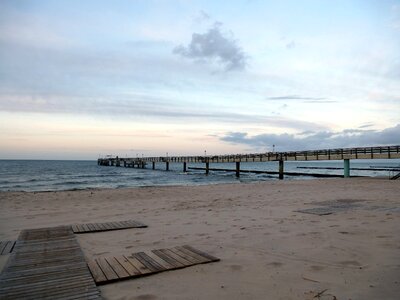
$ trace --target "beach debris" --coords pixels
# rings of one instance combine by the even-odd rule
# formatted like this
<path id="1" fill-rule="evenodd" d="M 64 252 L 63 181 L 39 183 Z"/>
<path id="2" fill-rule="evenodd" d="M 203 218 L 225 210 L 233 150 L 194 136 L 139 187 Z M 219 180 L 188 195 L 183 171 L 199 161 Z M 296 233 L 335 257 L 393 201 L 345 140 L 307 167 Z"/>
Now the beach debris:
<path id="1" fill-rule="evenodd" d="M 322 291 L 317 293 L 313 298 L 318 298 L 318 299 L 329 289 L 324 289 L 326 290 L 322 290 Z"/>
<path id="2" fill-rule="evenodd" d="M 306 276 L 302 275 L 302 279 L 313 282 L 318 283 L 320 283 L 320 281 L 319 281 L 305 277 Z"/>

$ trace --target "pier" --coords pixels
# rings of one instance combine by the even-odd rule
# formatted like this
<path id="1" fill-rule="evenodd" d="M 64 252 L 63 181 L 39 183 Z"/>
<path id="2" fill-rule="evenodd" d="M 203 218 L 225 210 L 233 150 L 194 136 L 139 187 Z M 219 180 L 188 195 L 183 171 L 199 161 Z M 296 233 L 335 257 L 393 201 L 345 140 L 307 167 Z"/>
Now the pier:
<path id="1" fill-rule="evenodd" d="M 277 172 L 279 179 L 284 179 L 284 162 L 289 161 L 312 161 L 335 160 L 343 160 L 343 177 L 350 177 L 350 160 L 361 159 L 400 159 L 400 145 L 394 146 L 364 147 L 300 151 L 280 152 L 273 152 L 246 154 L 236 154 L 208 156 L 169 156 L 132 158 L 108 157 L 98 159 L 98 165 L 107 166 L 146 168 L 149 163 L 154 171 L 156 163 L 161 163 L 165 164 L 165 170 L 168 171 L 170 163 L 182 163 L 184 173 L 188 170 L 188 163 L 205 163 L 204 171 L 208 176 L 210 169 L 210 163 L 235 163 L 235 169 L 230 171 L 234 172 L 238 178 L 241 172 L 249 172 L 240 169 L 240 162 L 268 162 L 275 161 L 280 163 Z"/>

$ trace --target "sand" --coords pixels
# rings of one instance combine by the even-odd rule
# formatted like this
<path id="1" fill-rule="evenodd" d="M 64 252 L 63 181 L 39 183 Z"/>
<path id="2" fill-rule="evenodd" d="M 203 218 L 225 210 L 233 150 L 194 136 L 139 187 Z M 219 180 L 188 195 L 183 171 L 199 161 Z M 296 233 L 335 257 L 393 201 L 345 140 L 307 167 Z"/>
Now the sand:
<path id="1" fill-rule="evenodd" d="M 104 299 L 321 299 L 400 299 L 400 182 L 380 179 L 324 179 L 320 180 L 278 181 L 242 184 L 214 185 L 190 187 L 167 187 L 34 193 L 0 192 L 0 239 L 16 239 L 21 229 L 90 222 L 114 221 L 132 219 L 146 223 L 149 227 L 145 229 L 131 229 L 78 235 L 78 239 L 87 258 L 123 254 L 188 244 L 221 258 L 220 262 L 196 266 L 102 286 L 101 291 Z M 324 207 L 337 204 L 346 208 L 329 215 L 321 216 L 296 212 L 296 210 L 317 207 Z M 0 256 L 0 269 L 5 265 L 8 256 Z"/>

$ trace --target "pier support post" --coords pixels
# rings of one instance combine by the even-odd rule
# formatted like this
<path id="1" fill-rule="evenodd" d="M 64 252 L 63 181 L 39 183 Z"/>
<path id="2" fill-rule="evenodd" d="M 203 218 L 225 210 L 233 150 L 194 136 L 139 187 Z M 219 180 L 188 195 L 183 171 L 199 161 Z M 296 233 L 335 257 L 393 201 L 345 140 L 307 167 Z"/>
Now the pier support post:
<path id="1" fill-rule="evenodd" d="M 127 164 L 125 160 L 123 161 L 124 165 L 125 169 L 127 166 Z"/>
<path id="2" fill-rule="evenodd" d="M 209 175 L 209 163 L 207 160 L 206 165 L 206 175 Z"/>
<path id="3" fill-rule="evenodd" d="M 344 159 L 344 178 L 346 178 L 350 177 L 350 159 Z"/>
<path id="4" fill-rule="evenodd" d="M 169 171 L 169 161 L 166 161 L 166 171 Z"/>
<path id="5" fill-rule="evenodd" d="M 187 163 L 185 162 L 183 162 L 183 172 L 185 172 L 186 174 L 187 170 Z"/>
<path id="6" fill-rule="evenodd" d="M 152 162 L 152 169 L 155 170 L 155 162 Z"/>
<path id="7" fill-rule="evenodd" d="M 284 179 L 284 162 L 281 158 L 281 160 L 279 160 L 279 179 L 282 180 Z"/>
<path id="8" fill-rule="evenodd" d="M 236 162 L 236 177 L 240 177 L 240 162 Z"/>

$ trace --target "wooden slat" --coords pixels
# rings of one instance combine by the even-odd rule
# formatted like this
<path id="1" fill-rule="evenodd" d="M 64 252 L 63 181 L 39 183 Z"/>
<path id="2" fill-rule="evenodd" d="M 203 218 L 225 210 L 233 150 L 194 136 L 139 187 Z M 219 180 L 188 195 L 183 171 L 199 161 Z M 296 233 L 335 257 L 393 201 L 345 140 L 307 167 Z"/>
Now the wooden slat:
<path id="1" fill-rule="evenodd" d="M 116 257 L 112 257 L 110 258 L 105 258 L 106 260 L 117 275 L 120 279 L 125 278 L 130 276 L 128 272 L 123 268 L 115 258 Z"/>
<path id="2" fill-rule="evenodd" d="M 139 260 L 132 256 L 124 256 L 141 274 L 148 274 L 153 272 L 139 261 Z"/>
<path id="3" fill-rule="evenodd" d="M 176 254 L 172 251 L 169 249 L 160 249 L 160 251 L 179 262 L 184 266 L 188 266 L 194 264 L 191 261 L 187 260 L 180 256 Z"/>
<path id="4" fill-rule="evenodd" d="M 151 270 L 154 272 L 164 271 L 166 269 L 161 265 L 159 264 L 145 253 L 143 252 L 138 252 L 140 253 L 135 253 L 131 255 L 135 257 L 139 260 Z"/>
<path id="5" fill-rule="evenodd" d="M 100 258 L 96 259 L 97 264 L 99 265 L 107 279 L 109 281 L 115 280 L 119 278 L 118 276 L 111 267 L 105 259 L 106 258 Z"/>
<path id="6" fill-rule="evenodd" d="M 121 265 L 129 274 L 131 276 L 136 276 L 141 274 L 141 272 L 134 267 L 129 261 L 128 259 L 127 259 L 123 256 L 116 256 L 115 258 Z"/>
<path id="7" fill-rule="evenodd" d="M 0 254 L 2 254 L 3 250 L 6 246 L 9 241 L 0 241 Z"/>
<path id="8" fill-rule="evenodd" d="M 185 253 L 185 254 L 190 256 L 198 260 L 200 264 L 201 263 L 207 262 L 210 260 L 202 256 L 198 255 L 198 254 L 191 251 L 187 249 L 180 246 L 178 246 L 173 249 L 176 249 L 181 252 Z"/>
<path id="9" fill-rule="evenodd" d="M 209 254 L 192 247 L 188 245 L 181 246 L 190 251 L 195 253 L 208 259 L 211 261 L 219 261 L 219 259 Z"/>
<path id="10" fill-rule="evenodd" d="M 175 267 L 175 268 L 179 268 L 184 266 L 184 264 L 183 264 L 166 254 L 159 250 L 152 250 L 152 252 Z"/>
<path id="11" fill-rule="evenodd" d="M 181 251 L 175 247 L 175 248 L 168 249 L 171 251 L 175 254 L 178 255 L 184 259 L 192 264 L 197 264 L 203 262 Z"/>
<path id="12" fill-rule="evenodd" d="M 154 252 L 149 251 L 145 253 L 149 256 L 159 264 L 163 266 L 166 270 L 175 269 L 175 267 L 171 264 L 162 259 L 158 256 L 153 253 Z"/>
<path id="13" fill-rule="evenodd" d="M 1 252 L 1 255 L 5 255 L 11 253 L 15 245 L 16 241 L 7 241 Z"/>
<path id="14" fill-rule="evenodd" d="M 104 223 L 94 223 L 76 224 L 72 225 L 72 230 L 73 228 L 74 233 L 80 233 L 97 232 L 102 231 L 115 230 L 133 228 L 144 228 L 148 226 L 140 222 L 132 220 L 127 220 L 125 221 L 106 222 Z"/>

